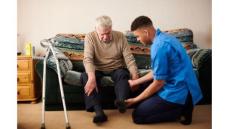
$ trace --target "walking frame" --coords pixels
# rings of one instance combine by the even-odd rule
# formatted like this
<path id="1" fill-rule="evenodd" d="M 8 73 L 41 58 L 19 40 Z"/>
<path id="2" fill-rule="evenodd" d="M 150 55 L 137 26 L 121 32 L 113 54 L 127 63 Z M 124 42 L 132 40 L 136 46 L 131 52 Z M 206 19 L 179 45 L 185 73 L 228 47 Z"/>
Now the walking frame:
<path id="1" fill-rule="evenodd" d="M 65 119 L 66 125 L 66 129 L 70 129 L 70 125 L 68 119 L 68 115 L 67 115 L 65 99 L 64 95 L 62 82 L 61 77 L 61 73 L 59 65 L 58 57 L 57 57 L 52 45 L 53 45 L 54 41 L 55 40 L 50 39 L 46 39 L 41 41 L 41 46 L 46 47 L 47 49 L 47 51 L 44 59 L 43 66 L 43 79 L 42 96 L 42 114 L 41 129 L 45 129 L 45 100 L 46 84 L 46 65 L 47 59 L 49 56 L 50 50 L 53 55 L 55 60 L 55 61 L 57 69 L 59 84 L 60 88 L 61 96 L 64 112 Z M 59 59 L 61 59 L 60 57 Z"/>

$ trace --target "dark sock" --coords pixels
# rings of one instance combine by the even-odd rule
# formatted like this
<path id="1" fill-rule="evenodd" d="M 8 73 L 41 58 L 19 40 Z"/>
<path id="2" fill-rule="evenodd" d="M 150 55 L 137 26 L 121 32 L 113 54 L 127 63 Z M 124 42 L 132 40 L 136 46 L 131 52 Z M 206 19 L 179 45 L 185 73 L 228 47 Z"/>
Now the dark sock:
<path id="1" fill-rule="evenodd" d="M 101 106 L 100 105 L 96 105 L 94 106 L 94 110 L 96 114 L 96 116 L 98 116 L 105 115 L 103 111 Z"/>
<path id="2" fill-rule="evenodd" d="M 120 113 L 125 113 L 126 111 L 126 105 L 124 100 L 117 100 L 116 99 L 115 104 L 117 107 Z"/>
<path id="3" fill-rule="evenodd" d="M 96 115 L 93 119 L 93 122 L 96 123 L 101 123 L 107 121 L 107 117 L 103 111 L 101 106 L 99 105 L 95 105 L 94 108 Z"/>

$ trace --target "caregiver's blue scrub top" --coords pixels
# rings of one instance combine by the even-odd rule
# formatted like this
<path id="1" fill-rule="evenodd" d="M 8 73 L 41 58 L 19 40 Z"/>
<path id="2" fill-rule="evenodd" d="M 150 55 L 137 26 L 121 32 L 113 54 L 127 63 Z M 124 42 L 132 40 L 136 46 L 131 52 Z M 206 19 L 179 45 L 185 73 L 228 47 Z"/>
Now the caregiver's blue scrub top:
<path id="1" fill-rule="evenodd" d="M 153 71 L 153 75 L 155 80 L 164 80 L 165 82 L 164 86 L 159 90 L 158 95 L 162 98 L 168 101 L 175 103 L 181 104 L 185 104 L 186 99 L 189 91 L 191 94 L 194 106 L 202 97 L 202 93 L 195 74 L 192 67 L 191 61 L 185 50 L 179 40 L 172 36 L 162 32 L 158 29 L 157 28 L 156 33 L 154 39 L 151 46 L 151 66 Z"/>

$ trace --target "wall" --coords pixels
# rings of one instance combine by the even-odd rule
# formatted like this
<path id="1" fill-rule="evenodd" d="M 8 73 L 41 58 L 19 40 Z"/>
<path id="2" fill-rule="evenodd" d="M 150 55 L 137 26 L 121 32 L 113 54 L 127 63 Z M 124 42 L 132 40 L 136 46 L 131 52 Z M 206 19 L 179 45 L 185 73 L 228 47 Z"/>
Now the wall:
<path id="1" fill-rule="evenodd" d="M 204 48 L 211 48 L 211 28 L 212 24 L 211 19 L 211 0 L 18 0 L 18 9 L 17 7 L 18 15 L 18 49 L 22 51 L 26 42 L 31 42 L 36 48 L 36 54 L 44 53 L 44 49 L 40 47 L 40 40 L 52 37 L 59 33 L 88 33 L 94 29 L 94 19 L 98 16 L 105 14 L 111 17 L 113 21 L 113 29 L 118 30 L 123 32 L 130 29 L 131 22 L 139 15 L 145 15 L 151 18 L 155 27 L 164 30 L 179 28 L 190 28 L 194 33 L 194 42 L 198 44 L 199 47 Z"/>

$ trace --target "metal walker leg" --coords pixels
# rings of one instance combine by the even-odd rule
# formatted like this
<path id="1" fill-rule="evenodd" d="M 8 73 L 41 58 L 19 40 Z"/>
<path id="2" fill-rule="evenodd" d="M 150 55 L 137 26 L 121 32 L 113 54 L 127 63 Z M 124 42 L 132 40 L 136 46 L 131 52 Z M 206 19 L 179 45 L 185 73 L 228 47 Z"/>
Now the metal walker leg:
<path id="1" fill-rule="evenodd" d="M 43 62 L 43 77 L 42 92 L 42 116 L 41 129 L 45 129 L 45 99 L 46 85 L 46 62 L 50 51 L 49 47 L 46 54 L 46 55 Z"/>
<path id="2" fill-rule="evenodd" d="M 45 129 L 45 97 L 46 81 L 46 62 L 50 51 L 50 49 L 54 57 L 56 63 L 58 75 L 59 84 L 60 88 L 61 96 L 64 112 L 65 119 L 66 125 L 66 129 L 70 129 L 71 128 L 68 120 L 68 115 L 66 109 L 65 97 L 64 95 L 62 82 L 61 78 L 61 74 L 58 60 L 55 52 L 51 44 L 49 44 L 49 47 L 44 60 L 43 65 L 43 82 L 42 99 L 42 118 L 41 129 Z"/>

